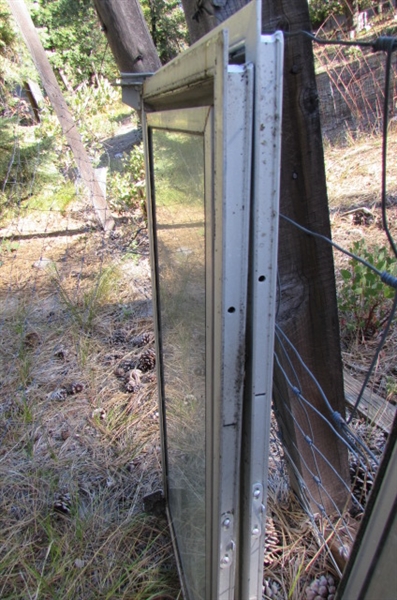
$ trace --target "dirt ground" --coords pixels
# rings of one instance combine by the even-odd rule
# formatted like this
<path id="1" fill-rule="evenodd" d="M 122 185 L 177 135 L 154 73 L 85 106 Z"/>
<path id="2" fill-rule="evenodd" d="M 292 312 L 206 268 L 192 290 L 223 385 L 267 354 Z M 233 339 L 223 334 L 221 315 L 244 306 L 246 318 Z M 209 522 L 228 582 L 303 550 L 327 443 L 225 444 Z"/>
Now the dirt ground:
<path id="1" fill-rule="evenodd" d="M 99 229 L 93 212 L 83 197 L 62 214 L 21 214 L 2 230 L 0 281 L 1 364 L 0 369 L 0 481 L 0 561 L 3 565 L 0 580 L 0 598 L 107 598 L 154 599 L 180 598 L 180 591 L 160 494 L 143 499 L 162 488 L 148 238 L 144 219 L 140 211 L 116 219 L 115 230 L 105 234 Z M 354 240 L 366 239 L 369 245 L 386 245 L 380 218 L 380 140 L 367 138 L 351 147 L 326 149 L 326 158 L 333 240 L 348 248 Z M 266 572 L 269 598 L 281 598 L 288 587 L 286 568 L 293 581 L 298 554 L 290 554 L 300 539 L 303 555 L 313 557 L 317 551 L 306 516 L 296 507 L 298 526 L 274 529 L 273 519 L 281 523 L 280 485 L 285 503 L 292 501 L 284 479 L 275 477 L 270 495 L 271 513 Z M 392 330 L 371 384 L 384 396 L 391 380 L 396 380 L 395 355 L 396 330 Z M 370 362 L 378 337 L 342 348 L 346 364 L 360 378 Z M 397 235 L 397 180 L 394 163 L 389 166 L 388 216 L 393 234 Z M 306 575 L 291 597 L 301 598 L 306 581 L 317 575 L 334 573 L 323 558 Z M 122 138 L 109 143 L 107 150 L 117 155 L 132 143 L 137 133 L 122 131 Z M 389 156 L 396 156 L 397 139 L 396 135 L 389 140 Z M 337 273 L 349 260 L 335 252 Z"/>

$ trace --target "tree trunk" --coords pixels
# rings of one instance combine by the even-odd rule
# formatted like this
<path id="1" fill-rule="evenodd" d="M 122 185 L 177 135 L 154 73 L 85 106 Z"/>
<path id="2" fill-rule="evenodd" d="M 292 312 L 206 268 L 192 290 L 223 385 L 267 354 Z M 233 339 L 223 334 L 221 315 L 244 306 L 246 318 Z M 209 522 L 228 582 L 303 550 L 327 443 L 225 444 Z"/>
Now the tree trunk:
<path id="1" fill-rule="evenodd" d="M 344 393 L 332 251 L 329 245 L 303 234 L 282 220 L 280 227 L 279 271 L 281 286 L 281 302 L 277 321 L 321 385 L 334 410 L 344 414 Z M 330 237 L 330 229 L 319 113 L 311 41 L 300 35 L 286 38 L 281 189 L 281 212 L 306 227 Z M 274 378 L 274 396 L 286 449 L 307 487 L 312 508 L 317 511 L 320 504 L 328 513 L 343 506 L 346 500 L 346 490 L 344 483 L 348 478 L 347 450 L 320 417 L 305 407 L 289 389 L 280 369 L 276 367 Z M 194 42 L 245 4 L 245 0 L 182 0 L 191 38 Z M 307 0 L 296 0 L 287 4 L 281 0 L 263 2 L 263 32 L 273 32 L 277 29 L 297 31 L 310 28 Z M 95 0 L 103 22 L 108 29 L 109 43 L 112 35 L 119 36 L 127 22 L 126 2 Z M 318 390 L 306 372 L 294 361 L 301 391 L 314 407 L 330 419 L 330 415 Z M 137 30 L 131 52 L 125 47 L 125 53 L 130 54 L 130 61 L 119 65 L 123 71 L 138 71 L 146 54 L 138 49 L 144 46 L 148 34 L 146 27 L 142 43 Z M 290 372 L 288 359 L 279 343 L 278 354 L 283 369 Z M 306 439 L 310 438 L 325 457 L 326 461 L 314 454 Z M 297 479 L 293 476 L 296 492 L 301 492 Z M 322 487 L 314 480 L 321 475 Z M 308 429 L 308 413 L 311 423 Z M 136 60 L 137 52 L 142 59 Z M 135 0 L 129 2 L 135 6 Z"/>
<path id="2" fill-rule="evenodd" d="M 182 0 L 182 4 L 189 32 L 191 43 L 195 42 L 215 27 L 217 23 L 214 16 L 214 8 L 210 0 Z"/>
<path id="3" fill-rule="evenodd" d="M 95 175 L 90 161 L 73 118 L 65 101 L 44 49 L 42 45 L 27 8 L 23 0 L 8 0 L 10 8 L 25 40 L 49 98 L 61 125 L 63 132 L 72 151 L 79 171 L 83 181 L 89 191 L 96 212 L 102 226 L 106 229 L 112 229 L 114 224 L 104 196 Z"/>
<path id="4" fill-rule="evenodd" d="M 93 0 L 104 31 L 120 72 L 125 73 L 151 73 L 157 71 L 161 65 L 155 46 L 151 37 L 138 0 Z"/>
<path id="5" fill-rule="evenodd" d="M 329 244 L 305 234 L 281 219 L 279 237 L 280 241 L 278 267 L 281 297 L 278 315 L 278 324 L 294 345 L 321 386 L 333 409 L 344 416 L 345 406 L 332 248 Z M 331 237 L 318 100 L 315 78 L 312 42 L 302 34 L 285 37 L 283 132 L 281 166 L 281 201 L 280 212 L 302 225 L 327 237 Z M 289 388 L 281 371 L 276 364 L 274 376 L 274 401 L 279 415 L 284 443 L 309 491 L 309 503 L 317 513 L 316 503 L 323 506 L 328 513 L 344 507 L 348 495 L 343 482 L 349 482 L 347 450 L 323 420 L 312 410 L 303 405 Z M 307 0 L 299 0 L 286 3 L 281 0 L 263 3 L 262 29 L 264 33 L 279 30 L 291 32 L 310 29 Z M 281 345 L 277 344 L 276 351 L 282 366 L 307 400 L 331 422 L 331 416 L 316 386 L 293 356 L 293 361 L 299 383 L 294 378 Z M 313 453 L 301 430 L 311 439 L 330 464 Z M 313 477 L 320 477 L 327 494 Z"/>
<path id="6" fill-rule="evenodd" d="M 332 248 L 324 242 L 303 234 L 282 219 L 280 223 L 279 273 L 281 288 L 278 324 L 298 350 L 315 377 L 320 383 L 334 410 L 344 415 L 345 406 Z M 281 183 L 281 212 L 307 228 L 330 237 L 330 227 L 320 120 L 311 41 L 301 35 L 286 37 L 284 73 L 283 127 Z M 288 387 L 281 370 L 275 364 L 274 383 L 274 399 L 286 450 L 309 491 L 309 501 L 313 510 L 318 513 L 318 503 L 329 513 L 344 506 L 347 496 L 344 483 L 349 481 L 347 450 L 321 418 L 301 403 Z M 311 30 L 307 0 L 296 0 L 289 2 L 270 0 L 262 3 L 262 32 L 273 33 L 276 29 L 288 31 Z M 245 4 L 244 0 L 214 0 L 218 6 L 205 3 L 197 19 L 189 19 L 198 4 L 192 0 L 183 0 L 191 37 L 194 41 L 216 21 L 228 17 Z M 302 393 L 329 421 L 332 417 L 312 380 L 291 355 L 298 377 Z M 277 353 L 282 367 L 295 382 L 282 347 L 278 344 Z M 315 455 L 300 429 L 315 443 L 330 464 Z M 301 496 L 301 488 L 292 468 L 291 479 L 297 493 Z M 319 477 L 317 466 L 326 494 L 312 476 Z"/>
<path id="7" fill-rule="evenodd" d="M 191 42 L 193 43 L 199 39 L 208 32 L 247 4 L 249 0 L 182 0 L 183 7 L 188 27 Z"/>

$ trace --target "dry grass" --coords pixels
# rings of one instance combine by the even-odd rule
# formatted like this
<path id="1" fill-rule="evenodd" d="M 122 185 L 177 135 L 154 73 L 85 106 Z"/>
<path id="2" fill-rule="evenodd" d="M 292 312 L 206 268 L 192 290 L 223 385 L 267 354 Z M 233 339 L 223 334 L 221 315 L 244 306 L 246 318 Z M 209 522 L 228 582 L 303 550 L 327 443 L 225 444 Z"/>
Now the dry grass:
<path id="1" fill-rule="evenodd" d="M 28 215 L 1 232 L 12 237 L 1 246 L 0 291 L 1 322 L 0 359 L 1 390 L 0 407 L 0 597 L 6 599 L 71 599 L 121 598 L 133 600 L 177 599 L 181 597 L 167 525 L 164 518 L 143 513 L 142 497 L 161 487 L 156 383 L 153 370 L 140 375 L 132 392 L 125 385 L 145 349 L 153 347 L 153 337 L 142 345 L 136 341 L 141 334 L 152 331 L 148 253 L 145 230 L 131 240 L 142 224 L 139 213 L 118 224 L 114 233 L 106 236 L 92 227 L 92 217 L 80 208 L 67 216 L 42 215 L 33 221 Z M 265 564 L 266 598 L 301 600 L 310 581 L 325 574 L 338 575 L 326 549 L 319 553 L 319 540 L 314 527 L 289 490 L 287 479 L 272 476 L 269 494 L 269 514 L 276 534 L 271 556 Z M 354 239 L 365 237 L 373 244 L 385 243 L 379 225 L 379 139 L 366 139 L 351 147 L 327 148 L 326 155 L 334 240 L 348 247 Z M 385 379 L 395 378 L 395 330 L 390 337 L 375 376 L 380 390 Z M 376 339 L 347 349 L 344 358 L 355 365 L 357 373 L 366 367 L 374 351 Z M 349 208 L 367 206 L 375 215 L 371 222 L 355 222 Z M 394 229 L 396 178 L 390 163 L 390 219 Z M 393 133 L 389 142 L 390 156 L 395 153 L 397 138 Z M 335 257 L 338 270 L 345 259 Z"/>
<path id="2" fill-rule="evenodd" d="M 330 146 L 326 148 L 327 183 L 332 227 L 333 240 L 345 249 L 351 249 L 354 242 L 364 240 L 367 249 L 376 253 L 376 249 L 389 245 L 382 227 L 382 219 L 380 206 L 381 172 L 380 166 L 381 154 L 381 137 L 368 136 L 357 139 L 351 146 L 335 147 Z M 394 325 L 389 335 L 371 381 L 371 388 L 395 403 L 397 399 L 397 372 L 395 368 L 397 356 L 396 350 L 397 330 Z M 357 338 L 343 344 L 342 351 L 346 367 L 360 379 L 364 377 L 379 342 L 381 331 L 377 331 L 373 337 L 365 340 Z M 387 216 L 391 234 L 397 239 L 397 168 L 393 158 L 397 150 L 397 131 L 391 129 L 388 140 L 387 197 Z M 340 270 L 348 265 L 350 258 L 335 250 L 334 255 L 338 286 L 341 285 Z"/>
<path id="3" fill-rule="evenodd" d="M 119 598 L 143 600 L 179 597 L 179 586 L 165 518 L 144 514 L 142 504 L 143 496 L 161 487 L 156 391 L 153 370 L 142 375 L 142 385 L 133 393 L 127 392 L 118 367 L 122 363 L 131 369 L 149 345 L 135 345 L 136 337 L 152 328 L 147 258 L 132 254 L 129 247 L 133 222 L 120 226 L 109 240 L 97 231 L 69 236 L 61 219 L 48 224 L 47 230 L 64 230 L 65 234 L 57 238 L 18 238 L 16 250 L 2 253 L 1 284 L 1 352 L 0 541 L 0 597 L 14 599 Z M 136 245 L 147 255 L 147 240 L 142 236 Z"/>
<path id="4" fill-rule="evenodd" d="M 338 212 L 340 215 L 354 208 L 365 207 L 372 210 L 379 205 L 381 198 L 380 194 L 381 188 L 381 154 L 382 140 L 380 136 L 360 135 L 356 138 L 351 137 L 348 143 L 341 146 L 328 144 L 325 150 L 325 155 L 327 175 L 327 184 L 330 209 L 332 213 Z M 389 203 L 395 205 L 397 201 L 397 184 L 395 163 L 393 159 L 397 151 L 397 132 L 393 122 L 393 127 L 390 131 L 388 138 L 388 163 L 387 167 L 388 185 L 388 195 Z"/>

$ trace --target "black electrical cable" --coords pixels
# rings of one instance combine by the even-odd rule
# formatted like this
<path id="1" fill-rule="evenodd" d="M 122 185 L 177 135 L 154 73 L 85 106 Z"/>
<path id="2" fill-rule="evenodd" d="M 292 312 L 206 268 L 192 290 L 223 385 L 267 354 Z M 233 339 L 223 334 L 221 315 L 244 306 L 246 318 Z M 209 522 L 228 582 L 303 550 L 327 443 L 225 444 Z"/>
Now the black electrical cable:
<path id="1" fill-rule="evenodd" d="M 396 39 L 392 38 L 387 38 L 388 42 L 386 52 L 387 52 L 385 72 L 384 108 L 383 111 L 383 129 L 382 152 L 382 164 L 381 183 L 382 187 L 381 194 L 381 200 L 382 222 L 387 238 L 396 258 L 397 256 L 397 248 L 393 238 L 390 232 L 387 219 L 386 204 L 387 199 L 386 194 L 387 187 L 386 182 L 387 147 L 388 133 L 388 121 L 389 113 L 388 109 L 389 105 L 390 87 L 390 80 L 391 68 L 392 54 L 396 47 Z"/>
<path id="2" fill-rule="evenodd" d="M 397 290 L 397 278 L 385 271 L 381 271 L 373 265 L 364 259 L 356 255 L 340 246 L 325 236 L 314 231 L 310 230 L 299 224 L 292 219 L 280 213 L 279 217 L 293 225 L 299 229 L 303 232 L 317 238 L 321 239 L 334 247 L 341 252 L 363 264 L 365 266 L 370 269 L 377 274 L 384 283 Z"/>

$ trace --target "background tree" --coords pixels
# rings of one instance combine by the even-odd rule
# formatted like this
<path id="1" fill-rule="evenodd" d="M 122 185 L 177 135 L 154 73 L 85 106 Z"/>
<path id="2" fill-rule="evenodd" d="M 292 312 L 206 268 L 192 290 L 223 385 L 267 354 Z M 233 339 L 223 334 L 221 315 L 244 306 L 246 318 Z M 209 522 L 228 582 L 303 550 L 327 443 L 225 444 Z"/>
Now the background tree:
<path id="1" fill-rule="evenodd" d="M 18 25 L 38 71 L 47 94 L 56 113 L 68 143 L 72 150 L 82 179 L 90 193 L 91 200 L 96 211 L 98 218 L 104 229 L 113 229 L 114 222 L 106 202 L 102 189 L 97 180 L 90 160 L 72 115 L 66 103 L 39 37 L 24 0 L 9 0 L 11 11 Z"/>
<path id="2" fill-rule="evenodd" d="M 184 13 L 181 5 L 178 0 L 141 0 L 141 4 L 145 19 L 148 25 L 149 31 L 157 51 L 162 64 L 167 63 L 189 45 L 189 37 Z"/>
<path id="3" fill-rule="evenodd" d="M 309 11 L 311 22 L 313 27 L 316 28 L 322 25 L 327 18 L 331 15 L 343 14 L 345 8 L 345 4 L 339 0 L 309 0 Z"/>
<path id="4" fill-rule="evenodd" d="M 352 29 L 358 22 L 357 16 L 360 12 L 371 8 L 377 11 L 382 11 L 382 4 L 377 0 L 308 0 L 311 22 L 314 28 L 320 27 L 330 15 L 344 15 L 346 20 L 345 25 L 346 29 Z M 395 0 L 390 0 L 389 4 L 389 8 L 393 8 L 396 4 Z"/>
<path id="5" fill-rule="evenodd" d="M 97 13 L 120 72 L 140 73 L 145 72 L 154 72 L 160 67 L 161 63 L 138 0 L 94 0 Z"/>
<path id="6" fill-rule="evenodd" d="M 84 81 L 94 81 L 95 75 L 100 74 L 110 79 L 115 79 L 116 75 L 115 63 L 102 32 L 92 0 L 37 0 L 32 6 L 30 11 L 33 21 L 39 32 L 41 41 L 46 51 L 53 68 L 75 87 Z"/>
<path id="7" fill-rule="evenodd" d="M 13 46 L 15 42 L 16 36 L 12 26 L 10 18 L 10 14 L 3 0 L 0 0 L 0 55 L 4 56 L 7 52 L 11 51 Z"/>

